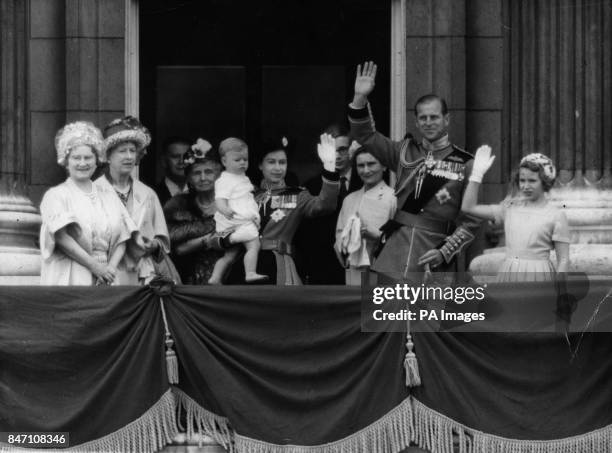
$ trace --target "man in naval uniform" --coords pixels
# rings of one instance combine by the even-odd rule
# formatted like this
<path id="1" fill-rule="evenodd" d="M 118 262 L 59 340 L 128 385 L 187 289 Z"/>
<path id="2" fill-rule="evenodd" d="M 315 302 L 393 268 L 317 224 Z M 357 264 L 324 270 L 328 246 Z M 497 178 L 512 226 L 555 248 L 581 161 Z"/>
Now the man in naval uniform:
<path id="1" fill-rule="evenodd" d="M 358 65 L 353 102 L 349 106 L 349 119 L 351 126 L 351 136 L 361 144 L 368 144 L 376 150 L 382 164 L 396 171 L 395 190 L 398 210 L 394 218 L 382 227 L 383 235 L 379 252 L 372 269 L 380 275 L 385 275 L 395 279 L 406 278 L 408 274 L 433 270 L 447 272 L 463 270 L 458 264 L 458 256 L 475 237 L 479 226 L 479 220 L 460 213 L 462 198 L 473 165 L 473 156 L 450 142 L 448 135 L 449 117 L 446 102 L 434 94 L 421 97 L 415 104 L 416 126 L 423 138 L 420 143 L 410 138 L 396 142 L 376 132 L 367 96 L 374 90 L 376 67 L 372 62 L 366 62 L 362 67 Z"/>

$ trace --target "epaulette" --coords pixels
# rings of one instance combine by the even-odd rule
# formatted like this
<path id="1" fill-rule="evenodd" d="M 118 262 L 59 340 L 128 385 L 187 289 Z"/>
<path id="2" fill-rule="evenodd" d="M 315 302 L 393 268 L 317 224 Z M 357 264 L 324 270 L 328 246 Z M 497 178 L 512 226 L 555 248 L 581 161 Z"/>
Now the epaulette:
<path id="1" fill-rule="evenodd" d="M 308 190 L 304 187 L 298 186 L 292 186 L 290 187 L 286 187 L 278 192 L 277 194 L 280 195 L 293 195 L 298 194 L 305 190 Z"/>
<path id="2" fill-rule="evenodd" d="M 474 157 L 474 155 L 463 148 L 460 147 L 454 144 L 452 144 L 453 149 L 457 151 L 466 155 L 469 159 L 473 159 Z"/>
<path id="3" fill-rule="evenodd" d="M 452 152 L 445 157 L 444 160 L 456 162 L 463 164 L 465 164 L 474 158 L 472 154 L 461 148 L 455 145 L 452 145 Z"/>

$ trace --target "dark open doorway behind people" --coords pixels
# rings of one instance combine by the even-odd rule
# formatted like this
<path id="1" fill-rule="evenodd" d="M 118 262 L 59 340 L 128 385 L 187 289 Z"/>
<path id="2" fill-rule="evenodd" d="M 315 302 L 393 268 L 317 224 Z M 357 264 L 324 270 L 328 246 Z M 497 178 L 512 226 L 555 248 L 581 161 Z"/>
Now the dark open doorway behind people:
<path id="1" fill-rule="evenodd" d="M 297 0 L 254 2 L 243 0 L 214 1 L 156 0 L 140 3 L 140 117 L 151 128 L 154 140 L 150 150 L 150 157 L 141 164 L 140 178 L 151 185 L 162 177 L 159 158 L 164 138 L 171 135 L 183 135 L 190 138 L 205 137 L 216 147 L 224 137 L 233 136 L 245 138 L 251 149 L 251 171 L 256 169 L 255 161 L 259 139 L 286 136 L 293 143 L 289 168 L 302 182 L 320 170 L 316 154 L 316 142 L 321 131 L 331 123 L 345 120 L 345 107 L 351 97 L 356 66 L 365 59 L 377 60 L 380 70 L 374 101 L 378 106 L 376 123 L 381 132 L 388 134 L 390 86 L 389 79 L 391 24 L 390 1 L 320 0 L 305 2 Z"/>

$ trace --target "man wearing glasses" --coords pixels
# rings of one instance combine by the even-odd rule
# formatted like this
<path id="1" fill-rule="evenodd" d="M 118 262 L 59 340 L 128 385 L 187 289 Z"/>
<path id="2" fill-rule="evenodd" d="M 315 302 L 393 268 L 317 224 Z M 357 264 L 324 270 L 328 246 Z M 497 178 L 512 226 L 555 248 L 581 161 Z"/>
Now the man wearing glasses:
<path id="1" fill-rule="evenodd" d="M 297 248 L 301 251 L 302 271 L 304 279 L 308 284 L 329 285 L 345 285 L 345 270 L 340 264 L 333 249 L 337 219 L 344 199 L 348 193 L 360 189 L 363 184 L 357 173 L 353 171 L 351 158 L 349 150 L 351 142 L 348 135 L 348 128 L 335 124 L 328 127 L 325 131 L 334 137 L 336 148 L 336 169 L 340 175 L 340 190 L 335 212 L 326 216 L 303 221 L 296 239 Z M 318 195 L 321 189 L 322 180 L 320 175 L 308 180 L 304 185 L 312 195 Z"/>

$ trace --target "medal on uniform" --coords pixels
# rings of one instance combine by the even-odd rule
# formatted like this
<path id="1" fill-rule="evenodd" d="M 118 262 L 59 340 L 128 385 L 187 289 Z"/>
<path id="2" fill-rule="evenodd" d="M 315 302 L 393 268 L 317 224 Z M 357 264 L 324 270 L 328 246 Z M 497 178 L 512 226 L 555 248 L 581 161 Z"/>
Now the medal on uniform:
<path id="1" fill-rule="evenodd" d="M 281 204 L 279 207 L 286 209 L 293 209 L 297 207 L 297 195 L 293 194 L 289 195 L 287 195 L 283 196 L 281 200 Z"/>
<path id="2" fill-rule="evenodd" d="M 283 219 L 286 215 L 285 211 L 282 209 L 277 209 L 270 215 L 270 219 L 274 221 L 275 222 L 277 222 Z"/>
<path id="3" fill-rule="evenodd" d="M 441 177 L 449 180 L 462 181 L 464 178 L 463 174 L 465 166 L 459 163 L 444 161 L 440 161 L 435 164 L 435 168 L 431 172 L 431 176 Z"/>
<path id="4" fill-rule="evenodd" d="M 434 159 L 432 151 L 428 151 L 428 152 L 423 165 L 419 170 L 416 182 L 415 189 L 415 199 L 419 198 L 419 197 L 423 182 L 427 173 L 431 171 L 435 167 L 436 163 L 435 159 Z"/>

